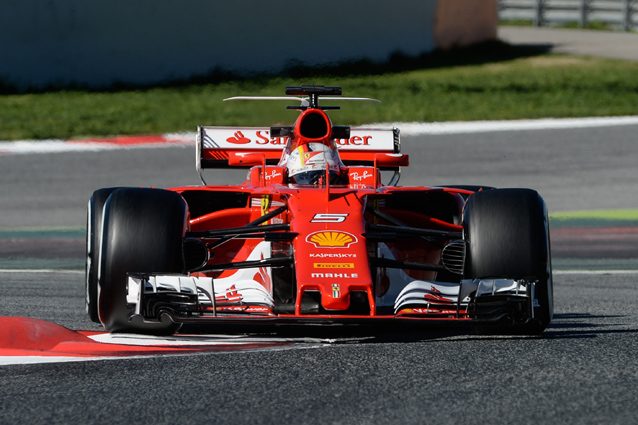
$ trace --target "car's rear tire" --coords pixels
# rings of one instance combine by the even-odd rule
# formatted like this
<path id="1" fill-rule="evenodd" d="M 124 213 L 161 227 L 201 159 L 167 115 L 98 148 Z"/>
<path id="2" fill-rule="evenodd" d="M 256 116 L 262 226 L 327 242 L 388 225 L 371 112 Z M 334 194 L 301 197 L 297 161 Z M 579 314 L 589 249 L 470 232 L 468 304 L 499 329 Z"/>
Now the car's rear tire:
<path id="1" fill-rule="evenodd" d="M 104 221 L 99 276 L 98 313 L 99 319 L 106 329 L 112 332 L 144 332 L 144 328 L 137 328 L 129 319 L 132 313 L 129 309 L 126 299 L 127 289 L 127 273 L 135 272 L 148 273 L 184 273 L 183 240 L 187 215 L 187 206 L 183 198 L 177 193 L 165 190 L 157 189 L 123 188 L 113 192 L 108 199 L 104 208 Z M 153 332 L 158 332 L 156 327 Z"/>
<path id="2" fill-rule="evenodd" d="M 543 332 L 552 319 L 553 313 L 553 291 L 548 219 L 545 203 L 537 192 L 529 189 L 495 189 L 479 192 L 469 197 L 464 212 L 464 231 L 468 246 L 465 273 L 465 278 L 480 279 L 498 278 L 511 279 L 525 279 L 537 282 L 534 288 L 536 301 L 533 307 L 533 318 L 524 323 L 519 323 L 498 329 L 502 331 L 510 331 L 527 334 L 537 334 Z"/>
<path id="3" fill-rule="evenodd" d="M 112 192 L 119 188 L 115 187 L 113 188 L 103 188 L 95 191 L 92 195 L 87 206 L 87 222 L 86 245 L 85 290 L 86 311 L 90 319 L 94 322 L 99 323 L 97 308 L 99 253 L 101 247 L 103 210 L 105 203 Z"/>

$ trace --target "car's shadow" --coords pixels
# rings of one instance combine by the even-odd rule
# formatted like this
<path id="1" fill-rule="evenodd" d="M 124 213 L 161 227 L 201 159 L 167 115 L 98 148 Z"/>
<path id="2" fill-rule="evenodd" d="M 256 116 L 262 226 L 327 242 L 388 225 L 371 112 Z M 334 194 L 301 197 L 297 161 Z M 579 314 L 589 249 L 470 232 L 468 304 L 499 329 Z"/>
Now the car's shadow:
<path id="1" fill-rule="evenodd" d="M 590 338 L 610 334 L 638 334 L 638 329 L 617 328 L 623 324 L 610 323 L 608 319 L 623 319 L 625 315 L 600 315 L 585 313 L 558 313 L 542 335 L 525 335 L 504 332 L 489 326 L 479 328 L 465 324 L 452 324 L 404 323 L 406 322 L 368 325 L 316 326 L 301 325 L 248 327 L 222 326 L 213 328 L 207 327 L 187 327 L 182 329 L 181 333 L 196 334 L 224 333 L 233 334 L 241 333 L 259 337 L 288 338 L 293 341 L 306 342 L 310 338 L 336 344 L 368 343 L 372 344 L 415 343 L 447 339 L 458 341 L 479 340 L 526 339 L 577 339 Z"/>

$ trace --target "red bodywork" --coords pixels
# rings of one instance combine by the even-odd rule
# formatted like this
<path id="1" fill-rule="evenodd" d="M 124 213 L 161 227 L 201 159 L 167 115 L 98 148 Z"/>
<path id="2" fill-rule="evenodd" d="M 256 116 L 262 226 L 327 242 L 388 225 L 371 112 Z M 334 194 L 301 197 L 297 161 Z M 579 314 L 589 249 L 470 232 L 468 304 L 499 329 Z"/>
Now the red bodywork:
<path id="1" fill-rule="evenodd" d="M 216 279 L 231 277 L 239 271 L 225 266 L 245 261 L 265 238 L 236 236 L 215 247 L 222 237 L 205 237 L 202 233 L 245 226 L 280 208 L 282 212 L 258 225 L 263 226 L 286 224 L 289 238 L 271 241 L 272 256 L 292 257 L 294 264 L 277 269 L 268 266 L 256 267 L 253 279 L 277 297 L 277 284 L 290 292 L 287 301 L 290 306 L 287 310 L 254 305 L 223 305 L 220 301 L 232 301 L 233 291 L 218 299 L 218 306 L 205 310 L 227 320 L 234 311 L 237 317 L 289 318 L 352 319 L 401 317 L 427 319 L 468 320 L 468 312 L 442 297 L 430 294 L 432 304 L 422 308 L 411 308 L 395 311 L 378 303 L 392 286 L 403 284 L 393 281 L 387 268 L 372 263 L 389 251 L 396 262 L 434 265 L 440 267 L 435 270 L 400 268 L 412 280 L 436 281 L 438 275 L 443 272 L 440 266 L 442 248 L 456 237 L 433 239 L 416 237 L 395 237 L 389 233 L 387 240 L 379 240 L 379 229 L 375 238 L 370 238 L 372 225 L 401 226 L 451 234 L 459 238 L 463 229 L 460 223 L 465 196 L 474 192 L 465 189 L 383 186 L 380 169 L 394 169 L 408 165 L 408 156 L 396 152 L 344 151 L 339 154 L 346 166 L 343 171 L 347 184 L 340 185 L 297 186 L 288 183 L 287 168 L 269 164 L 280 159 L 285 143 L 290 142 L 293 147 L 309 143 L 329 143 L 334 140 L 331 121 L 322 109 L 308 108 L 301 113 L 290 135 L 268 138 L 258 131 L 257 143 L 281 146 L 280 150 L 249 150 L 250 139 L 240 131 L 227 141 L 237 145 L 237 149 L 199 149 L 200 162 L 210 161 L 227 166 L 251 166 L 246 181 L 236 186 L 179 187 L 171 189 L 183 195 L 189 205 L 190 213 L 187 234 L 199 234 L 211 255 L 193 276 L 207 276 Z M 317 137 L 306 137 L 302 128 L 306 119 L 322 122 L 326 130 Z M 339 145 L 363 145 L 369 142 L 364 135 L 337 141 Z M 313 311 L 304 311 L 304 303 L 310 293 L 318 304 Z M 217 265 L 225 265 L 223 270 L 214 270 Z"/>

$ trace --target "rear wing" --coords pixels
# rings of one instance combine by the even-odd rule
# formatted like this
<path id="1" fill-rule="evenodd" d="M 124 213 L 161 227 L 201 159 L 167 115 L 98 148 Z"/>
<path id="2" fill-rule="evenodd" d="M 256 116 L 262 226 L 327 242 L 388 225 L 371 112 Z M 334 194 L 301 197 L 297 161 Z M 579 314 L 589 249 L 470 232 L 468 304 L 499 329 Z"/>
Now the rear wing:
<path id="1" fill-rule="evenodd" d="M 239 159 L 247 153 L 256 153 L 263 157 L 263 161 L 267 164 L 277 164 L 288 141 L 291 128 L 287 127 L 219 127 L 199 126 L 197 134 L 197 148 L 196 167 L 200 174 L 202 169 L 239 167 L 247 168 Z M 341 159 L 346 166 L 371 165 L 376 165 L 380 155 L 392 157 L 392 161 L 379 161 L 378 165 L 380 169 L 398 170 L 399 166 L 408 165 L 408 156 L 400 153 L 400 143 L 399 132 L 398 128 L 386 129 L 359 127 L 353 127 L 346 131 L 339 132 L 349 137 L 337 138 L 336 141 Z"/>

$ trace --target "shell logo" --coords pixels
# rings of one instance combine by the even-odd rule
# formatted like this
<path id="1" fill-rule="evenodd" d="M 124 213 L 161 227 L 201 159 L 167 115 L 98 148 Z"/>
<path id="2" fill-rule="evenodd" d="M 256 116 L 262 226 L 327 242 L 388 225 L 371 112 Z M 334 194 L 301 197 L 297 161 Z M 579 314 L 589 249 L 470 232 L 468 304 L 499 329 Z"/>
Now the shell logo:
<path id="1" fill-rule="evenodd" d="M 313 244 L 318 248 L 347 248 L 352 244 L 357 242 L 357 237 L 347 232 L 337 231 L 321 231 L 312 233 L 307 236 L 306 241 Z"/>

